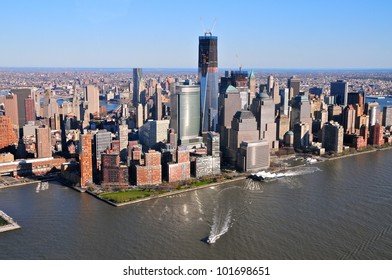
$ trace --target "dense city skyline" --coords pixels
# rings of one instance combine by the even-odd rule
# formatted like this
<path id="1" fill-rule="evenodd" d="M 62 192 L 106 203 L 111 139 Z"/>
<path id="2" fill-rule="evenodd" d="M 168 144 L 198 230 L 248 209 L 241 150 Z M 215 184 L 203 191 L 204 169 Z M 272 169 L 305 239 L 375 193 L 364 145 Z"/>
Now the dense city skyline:
<path id="1" fill-rule="evenodd" d="M 235 68 L 241 65 L 246 68 L 389 68 L 392 64 L 391 37 L 389 28 L 392 22 L 388 14 L 392 4 L 384 1 L 329 1 L 325 3 L 315 3 L 307 1 L 283 1 L 278 4 L 274 1 L 242 1 L 240 6 L 229 3 L 202 1 L 192 2 L 170 1 L 139 1 L 118 0 L 109 2 L 103 1 L 55 1 L 22 1 L 1 3 L 2 16 L 0 22 L 3 27 L 3 43 L 0 47 L 0 67 L 138 67 L 197 68 L 197 37 L 214 26 L 213 32 L 219 39 L 219 68 Z M 247 11 L 256 11 L 252 15 Z"/>

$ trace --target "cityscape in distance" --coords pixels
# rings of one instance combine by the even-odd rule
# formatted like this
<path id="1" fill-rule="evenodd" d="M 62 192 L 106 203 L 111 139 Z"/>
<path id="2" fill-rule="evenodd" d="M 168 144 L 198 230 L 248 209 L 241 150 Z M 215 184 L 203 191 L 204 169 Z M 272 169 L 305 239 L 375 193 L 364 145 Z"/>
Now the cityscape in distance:
<path id="1" fill-rule="evenodd" d="M 212 27 L 202 30 L 185 48 L 178 46 L 180 60 L 185 49 L 191 51 L 188 56 L 194 58 L 193 64 L 165 65 L 153 68 L 149 61 L 145 67 L 138 62 L 125 68 L 122 64 L 95 66 L 40 65 L 33 62 L 21 66 L 20 62 L 0 64 L 0 232 L 10 244 L 15 244 L 25 231 L 34 236 L 41 231 L 28 223 L 30 210 L 42 214 L 34 201 L 45 193 L 54 195 L 41 197 L 44 209 L 55 209 L 51 199 L 65 212 L 93 205 L 95 211 L 116 228 L 131 216 L 138 227 L 132 227 L 135 236 L 156 236 L 161 226 L 164 238 L 172 238 L 174 226 L 179 226 L 186 234 L 176 237 L 191 236 L 183 244 L 193 241 L 192 251 L 167 253 L 172 243 L 163 244 L 160 253 L 153 253 L 153 242 L 145 247 L 133 247 L 132 253 L 107 247 L 101 253 L 85 250 L 85 254 L 68 251 L 67 241 L 60 245 L 64 252 L 50 248 L 36 255 L 34 244 L 27 248 L 30 256 L 11 251 L 10 258 L 89 259 L 143 258 L 183 259 L 254 258 L 289 259 L 391 259 L 392 255 L 381 249 L 384 233 L 390 238 L 390 230 L 384 230 L 392 214 L 388 210 L 382 220 L 379 215 L 389 201 L 377 203 L 377 196 L 392 197 L 388 189 L 378 189 L 369 200 L 359 204 L 369 217 L 365 227 L 354 212 L 354 201 L 349 201 L 350 185 L 347 178 L 359 173 L 369 181 L 355 181 L 358 196 L 369 186 L 385 186 L 390 178 L 388 172 L 378 173 L 391 163 L 392 131 L 392 69 L 381 60 L 372 65 L 349 64 L 345 67 L 334 67 L 330 64 L 300 64 L 294 67 L 295 58 L 286 68 L 281 62 L 273 66 L 249 64 L 249 51 L 246 47 L 243 55 L 234 54 L 224 42 L 230 42 L 235 35 Z M 325 218 L 325 225 L 332 224 L 327 233 L 342 241 L 329 247 L 311 238 L 300 254 L 296 245 L 281 244 L 281 252 L 290 247 L 287 254 L 260 254 L 260 248 L 279 246 L 278 236 L 291 243 L 304 227 L 316 225 L 315 210 L 307 209 L 305 201 L 317 202 L 321 196 L 323 213 L 328 211 L 327 200 L 338 205 Z M 250 236 L 239 240 L 239 244 L 252 243 L 259 251 L 243 250 L 228 256 L 230 233 L 243 230 Z M 307 221 L 292 211 L 285 211 L 285 217 L 277 210 L 259 217 L 265 206 L 274 209 L 275 201 L 263 195 L 270 192 L 279 202 L 309 217 Z M 270 223 L 271 232 L 265 233 L 270 239 L 262 243 L 257 237 L 264 227 L 256 227 L 258 223 Z M 381 235 L 369 242 L 366 238 L 376 228 L 384 228 Z M 334 191 L 344 193 L 347 201 L 335 202 Z M 145 217 L 154 230 L 145 229 L 140 220 Z M 26 204 L 26 211 L 19 212 L 13 205 Z M 105 207 L 119 206 L 117 216 Z M 74 233 L 58 229 L 52 236 Z M 77 217 L 85 223 L 99 218 Z M 98 240 L 99 224 L 91 234 Z M 268 56 L 268 53 L 255 53 L 250 56 Z M 58 202 L 63 200 L 71 203 L 69 207 Z M 155 214 L 148 217 L 144 207 Z M 359 228 L 363 229 L 357 236 L 353 233 Z M 107 236 L 116 233 L 107 229 Z M 8 258 L 0 253 L 0 260 Z M 315 235 L 322 231 L 314 228 Z M 343 217 L 340 225 L 337 217 Z M 220 67 L 222 58 L 225 67 Z"/>

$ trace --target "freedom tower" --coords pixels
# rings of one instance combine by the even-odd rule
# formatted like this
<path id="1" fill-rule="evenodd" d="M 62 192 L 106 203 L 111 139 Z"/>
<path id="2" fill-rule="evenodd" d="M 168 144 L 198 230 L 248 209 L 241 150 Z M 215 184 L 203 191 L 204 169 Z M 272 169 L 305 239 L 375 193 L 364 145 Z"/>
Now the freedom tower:
<path id="1" fill-rule="evenodd" d="M 217 45 L 217 36 L 212 36 L 212 32 L 206 32 L 204 36 L 199 36 L 199 46 L 198 69 L 198 77 L 200 85 L 200 93 L 201 133 L 209 131 L 215 131 L 218 120 L 218 98 L 219 94 L 218 89 L 218 68 Z"/>

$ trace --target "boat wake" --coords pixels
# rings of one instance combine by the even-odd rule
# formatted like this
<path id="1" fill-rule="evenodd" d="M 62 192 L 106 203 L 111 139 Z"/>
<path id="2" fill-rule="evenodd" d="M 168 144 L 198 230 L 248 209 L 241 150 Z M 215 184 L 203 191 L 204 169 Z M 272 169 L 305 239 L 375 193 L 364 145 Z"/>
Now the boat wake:
<path id="1" fill-rule="evenodd" d="M 263 171 L 258 172 L 250 175 L 249 178 L 260 181 L 270 181 L 275 180 L 281 178 L 290 177 L 309 174 L 313 173 L 317 171 L 321 171 L 322 170 L 317 167 L 304 167 L 300 169 L 290 170 L 285 172 L 275 173 Z"/>
<path id="2" fill-rule="evenodd" d="M 262 189 L 263 185 L 258 181 L 255 181 L 250 179 L 247 179 L 245 183 L 245 187 L 244 188 L 245 190 L 256 191 L 261 191 L 262 193 Z"/>
<path id="3" fill-rule="evenodd" d="M 303 168 L 296 170 L 291 170 L 284 173 L 284 177 L 289 177 L 303 175 L 309 174 L 322 170 L 317 167 L 305 167 L 307 168 Z"/>
<path id="4" fill-rule="evenodd" d="M 39 193 L 40 191 L 44 191 L 49 189 L 49 183 L 47 182 L 39 182 L 36 188 L 36 193 Z"/>
<path id="5" fill-rule="evenodd" d="M 215 208 L 213 220 L 213 223 L 211 227 L 210 233 L 207 240 L 207 243 L 211 244 L 215 243 L 218 239 L 228 231 L 231 225 L 232 217 L 232 209 L 229 209 L 229 210 L 222 219 L 222 214 L 224 213 L 218 213 L 218 212 L 217 208 Z"/>

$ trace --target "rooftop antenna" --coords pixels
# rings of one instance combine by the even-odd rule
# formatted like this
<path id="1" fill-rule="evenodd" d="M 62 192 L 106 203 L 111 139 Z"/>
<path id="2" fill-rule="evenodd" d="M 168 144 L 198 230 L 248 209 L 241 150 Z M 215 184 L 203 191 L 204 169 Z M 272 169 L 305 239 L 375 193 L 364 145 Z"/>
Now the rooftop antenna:
<path id="1" fill-rule="evenodd" d="M 216 17 L 214 20 L 212 26 L 210 29 L 207 29 L 205 26 L 203 17 L 200 17 L 200 19 L 203 31 L 205 35 L 206 37 L 206 35 L 210 35 L 211 36 L 213 32 L 217 19 Z"/>
<path id="2" fill-rule="evenodd" d="M 240 62 L 239 56 L 240 55 L 236 54 L 237 64 L 239 65 L 239 69 L 240 73 L 242 69 L 242 64 Z"/>

